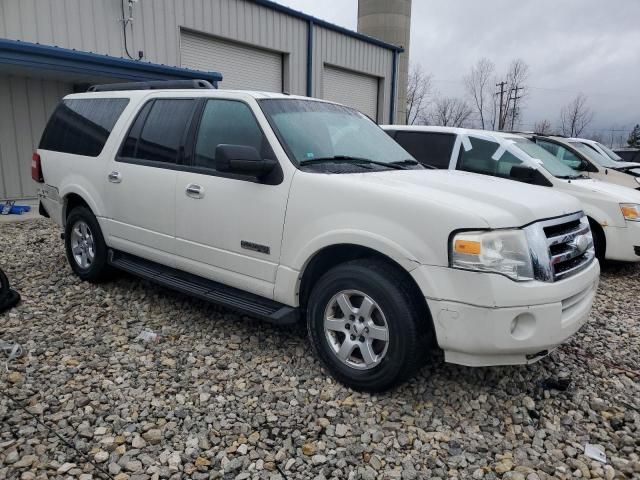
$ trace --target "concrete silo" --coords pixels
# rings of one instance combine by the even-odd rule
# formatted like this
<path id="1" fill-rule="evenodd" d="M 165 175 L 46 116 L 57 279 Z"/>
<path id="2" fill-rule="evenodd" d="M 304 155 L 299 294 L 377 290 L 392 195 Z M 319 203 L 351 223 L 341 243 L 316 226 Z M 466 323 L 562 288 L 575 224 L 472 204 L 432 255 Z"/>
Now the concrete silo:
<path id="1" fill-rule="evenodd" d="M 406 101 L 408 73 L 412 0 L 359 0 L 358 7 L 358 31 L 362 33 L 396 45 L 402 46 L 405 51 L 400 54 L 398 65 L 398 75 L 396 113 L 396 123 L 405 123 L 406 113 Z"/>

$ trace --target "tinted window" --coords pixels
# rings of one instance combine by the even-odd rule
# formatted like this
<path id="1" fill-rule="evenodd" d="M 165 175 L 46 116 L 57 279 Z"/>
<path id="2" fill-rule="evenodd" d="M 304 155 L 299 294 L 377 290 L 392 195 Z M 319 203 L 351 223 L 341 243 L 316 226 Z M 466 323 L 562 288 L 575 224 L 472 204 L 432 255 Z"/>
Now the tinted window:
<path id="1" fill-rule="evenodd" d="M 396 141 L 416 159 L 423 164 L 445 169 L 449 167 L 450 160 L 455 140 L 455 135 L 442 133 L 418 132 L 398 131 L 395 136 Z"/>
<path id="2" fill-rule="evenodd" d="M 202 167 L 216 169 L 216 160 L 215 156 L 216 148 L 222 144 L 249 146 L 255 148 L 263 158 L 273 158 L 270 148 L 253 114 L 248 106 L 242 102 L 229 100 L 209 100 L 205 106 L 196 141 L 194 165 Z"/>
<path id="3" fill-rule="evenodd" d="M 177 163 L 178 153 L 185 131 L 188 127 L 194 109 L 195 101 L 191 99 L 157 99 L 143 108 L 134 123 L 124 144 L 121 155 L 125 157 L 167 163 Z"/>
<path id="4" fill-rule="evenodd" d="M 74 99 L 64 100 L 56 109 L 49 121 L 42 137 L 39 147 L 41 149 L 95 157 L 100 154 L 115 124 L 127 105 L 129 99 L 107 98 L 97 99 Z"/>
<path id="5" fill-rule="evenodd" d="M 495 154 L 499 148 L 499 144 L 491 141 L 470 137 L 471 149 L 467 151 L 463 146 L 460 149 L 458 161 L 458 169 L 477 173 L 506 178 L 520 179 L 517 175 L 512 175 L 512 168 L 515 166 L 522 166 L 523 162 L 508 151 L 504 151 L 499 158 L 494 159 Z"/>

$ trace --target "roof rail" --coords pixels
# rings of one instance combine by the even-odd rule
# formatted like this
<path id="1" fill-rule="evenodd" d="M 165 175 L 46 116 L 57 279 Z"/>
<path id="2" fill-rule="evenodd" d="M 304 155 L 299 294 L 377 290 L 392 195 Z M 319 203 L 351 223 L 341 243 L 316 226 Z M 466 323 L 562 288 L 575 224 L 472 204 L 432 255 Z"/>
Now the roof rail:
<path id="1" fill-rule="evenodd" d="M 92 92 L 124 91 L 127 90 L 146 90 L 169 89 L 213 89 L 217 88 L 213 84 L 206 80 L 196 79 L 191 80 L 171 80 L 149 81 L 105 84 L 90 86 L 87 91 Z"/>

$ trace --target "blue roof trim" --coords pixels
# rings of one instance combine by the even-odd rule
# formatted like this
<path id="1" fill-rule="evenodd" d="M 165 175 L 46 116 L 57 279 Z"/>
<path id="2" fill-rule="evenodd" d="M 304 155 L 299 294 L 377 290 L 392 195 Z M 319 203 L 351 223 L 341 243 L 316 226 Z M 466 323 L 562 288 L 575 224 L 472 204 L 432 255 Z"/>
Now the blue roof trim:
<path id="1" fill-rule="evenodd" d="M 15 40 L 0 39 L 0 64 L 10 64 L 53 71 L 76 73 L 93 76 L 100 76 L 142 81 L 173 79 L 203 79 L 211 82 L 215 85 L 224 77 L 218 72 L 206 72 L 122 58 Z"/>
<path id="2" fill-rule="evenodd" d="M 254 3 L 289 15 L 307 21 L 311 21 L 316 25 L 363 41 L 372 44 L 391 50 L 399 52 L 404 52 L 404 48 L 393 44 L 387 43 L 374 37 L 369 36 L 340 26 L 323 20 L 277 3 L 270 0 L 249 0 Z"/>

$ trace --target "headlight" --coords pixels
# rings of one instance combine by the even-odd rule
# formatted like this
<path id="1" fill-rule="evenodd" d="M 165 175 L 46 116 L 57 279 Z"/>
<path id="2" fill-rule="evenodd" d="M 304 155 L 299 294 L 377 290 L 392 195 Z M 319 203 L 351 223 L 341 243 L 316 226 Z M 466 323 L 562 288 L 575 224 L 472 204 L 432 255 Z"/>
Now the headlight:
<path id="1" fill-rule="evenodd" d="M 640 221 L 640 205 L 636 204 L 620 204 L 621 213 L 626 220 L 631 221 Z"/>
<path id="2" fill-rule="evenodd" d="M 521 281 L 534 279 L 534 271 L 526 234 L 524 230 L 496 230 L 494 231 L 486 231 L 462 232 L 454 236 L 450 247 L 451 255 L 450 261 L 451 267 L 486 272 L 492 272 L 502 274 L 514 280 Z"/>
<path id="3" fill-rule="evenodd" d="M 640 184 L 640 177 L 636 176 L 634 178 L 637 183 Z"/>

